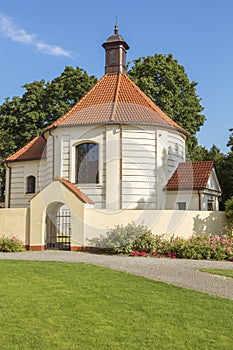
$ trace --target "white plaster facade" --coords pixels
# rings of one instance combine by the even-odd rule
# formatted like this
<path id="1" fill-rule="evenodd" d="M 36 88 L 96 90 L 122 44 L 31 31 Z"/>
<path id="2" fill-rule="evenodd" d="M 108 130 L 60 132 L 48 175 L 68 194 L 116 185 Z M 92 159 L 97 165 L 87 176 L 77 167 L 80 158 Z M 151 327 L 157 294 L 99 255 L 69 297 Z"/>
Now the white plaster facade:
<path id="1" fill-rule="evenodd" d="M 163 188 L 179 163 L 185 161 L 185 137 L 176 131 L 163 129 L 150 126 L 118 125 L 111 125 L 87 127 L 56 128 L 51 134 L 47 133 L 46 159 L 30 161 L 13 162 L 7 165 L 12 169 L 7 168 L 6 199 L 6 206 L 18 208 L 31 206 L 29 202 L 33 194 L 26 194 L 26 178 L 32 174 L 36 179 L 36 187 L 35 192 L 39 191 L 51 182 L 57 176 L 68 180 L 83 191 L 89 197 L 93 200 L 97 209 L 165 209 L 165 193 Z M 99 145 L 99 184 L 75 184 L 75 147 L 80 143 L 93 142 Z M 11 174 L 11 181 L 8 180 Z"/>
<path id="2" fill-rule="evenodd" d="M 6 160 L 6 208 L 30 208 L 30 230 L 27 246 L 32 247 L 45 247 L 48 240 L 48 226 L 52 229 L 55 224 L 52 220 L 53 215 L 59 213 L 64 206 L 69 211 L 72 229 L 71 246 L 84 246 L 88 244 L 88 239 L 105 231 L 108 225 L 125 224 L 133 220 L 147 222 L 155 233 L 176 233 L 182 222 L 188 225 L 185 235 L 189 235 L 192 231 L 193 211 L 218 211 L 218 198 L 221 193 L 216 173 L 213 167 L 205 187 L 197 190 L 190 189 L 186 190 L 166 191 L 165 188 L 180 163 L 184 163 L 186 159 L 185 144 L 187 133 L 148 99 L 118 68 L 126 66 L 125 62 L 116 62 L 112 65 L 110 57 L 105 70 L 112 73 L 106 74 L 86 96 L 65 115 L 45 130 L 41 138 L 36 140 Z M 97 145 L 98 153 L 96 157 L 98 180 L 89 182 L 77 181 L 77 147 L 88 144 Z M 119 50 L 127 50 L 128 46 L 117 33 L 106 42 L 104 47 Z M 39 157 L 33 148 L 38 143 L 44 144 Z M 28 177 L 33 177 L 34 185 L 33 190 L 28 190 Z M 125 56 L 117 55 L 118 60 L 125 60 Z M 184 204 L 186 210 L 180 210 Z"/>

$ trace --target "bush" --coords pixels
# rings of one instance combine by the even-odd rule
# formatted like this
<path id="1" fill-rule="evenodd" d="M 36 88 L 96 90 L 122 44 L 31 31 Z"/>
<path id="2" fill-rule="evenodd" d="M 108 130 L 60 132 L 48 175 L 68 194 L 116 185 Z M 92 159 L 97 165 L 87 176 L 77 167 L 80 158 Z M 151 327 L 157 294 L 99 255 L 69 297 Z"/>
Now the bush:
<path id="1" fill-rule="evenodd" d="M 113 228 L 109 229 L 105 234 L 91 240 L 89 240 L 91 245 L 95 247 L 111 250 L 114 253 L 129 253 L 134 250 L 132 243 L 145 234 L 152 235 L 151 231 L 143 224 L 137 225 L 133 222 L 125 226 L 121 225 L 117 225 Z"/>
<path id="2" fill-rule="evenodd" d="M 23 247 L 22 242 L 16 237 L 15 236 L 11 238 L 3 236 L 1 237 L 0 238 L 0 252 L 20 252 L 24 250 Z"/>
<path id="3" fill-rule="evenodd" d="M 233 261 L 233 237 L 228 235 L 218 236 L 205 235 L 203 236 L 193 236 L 188 239 L 173 236 L 169 239 L 162 236 L 151 236 L 149 241 L 146 237 L 142 237 L 131 244 L 135 251 L 150 253 L 153 256 L 166 256 L 172 258 L 177 258 L 194 259 L 198 260 L 202 259 L 213 260 L 228 260 Z"/>
<path id="4" fill-rule="evenodd" d="M 230 222 L 230 227 L 229 229 L 231 233 L 231 236 L 233 236 L 233 197 L 232 197 L 225 202 L 225 207 L 226 215 L 228 218 Z"/>
<path id="5" fill-rule="evenodd" d="M 213 260 L 228 260 L 233 261 L 233 235 L 230 233 L 220 236 L 214 235 L 201 235 L 193 236 L 188 239 L 173 236 L 169 239 L 164 235 L 153 235 L 150 229 L 142 224 L 137 226 L 134 222 L 127 225 L 128 226 L 118 225 L 113 228 L 108 230 L 105 235 L 90 240 L 92 246 L 109 250 L 114 253 L 130 254 L 130 256 L 148 256 L 177 258 L 194 259 L 198 260 L 202 259 Z"/>

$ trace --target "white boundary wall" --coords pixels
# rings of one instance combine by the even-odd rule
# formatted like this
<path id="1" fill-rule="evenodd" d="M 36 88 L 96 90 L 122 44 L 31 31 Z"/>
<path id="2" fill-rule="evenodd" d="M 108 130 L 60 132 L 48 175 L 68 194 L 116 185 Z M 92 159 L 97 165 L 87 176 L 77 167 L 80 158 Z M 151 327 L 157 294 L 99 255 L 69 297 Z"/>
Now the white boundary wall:
<path id="1" fill-rule="evenodd" d="M 83 220 L 78 227 L 72 227 L 73 234 L 78 234 L 83 237 L 82 242 L 85 242 L 85 245 L 91 245 L 89 240 L 106 232 L 107 228 L 111 228 L 117 225 L 126 225 L 131 222 L 135 222 L 136 225 L 143 223 L 149 227 L 155 235 L 161 235 L 165 234 L 168 238 L 172 235 L 185 237 L 186 238 L 194 234 L 215 234 L 220 235 L 224 233 L 224 229 L 228 224 L 225 212 L 193 211 L 156 210 L 125 210 L 113 211 L 101 209 L 97 209 L 85 207 Z M 10 237 L 17 236 L 25 245 L 29 245 L 33 238 L 33 231 L 35 235 L 36 229 L 31 226 L 31 238 L 30 235 L 30 209 L 24 208 L 11 208 L 9 209 L 0 209 L 0 236 L 4 235 Z M 36 232 L 41 236 L 40 238 L 43 242 L 42 233 Z"/>
<path id="2" fill-rule="evenodd" d="M 225 212 L 194 211 L 162 210 L 125 210 L 113 212 L 106 210 L 98 210 L 90 208 L 85 209 L 85 241 L 87 246 L 89 241 L 89 240 L 95 237 L 105 233 L 108 228 L 112 228 L 116 225 L 126 225 L 131 222 L 135 222 L 136 225 L 143 223 L 150 228 L 155 235 L 165 235 L 169 237 L 172 235 L 179 236 L 187 238 L 195 234 L 207 234 L 220 235 L 224 233 L 224 229 L 227 225 L 227 220 Z"/>
<path id="3" fill-rule="evenodd" d="M 0 209 L 0 237 L 5 236 L 11 238 L 15 236 L 23 242 L 23 244 L 28 245 L 29 243 L 29 231 L 30 227 L 29 223 L 30 209 L 26 208 L 11 208 L 9 209 Z"/>

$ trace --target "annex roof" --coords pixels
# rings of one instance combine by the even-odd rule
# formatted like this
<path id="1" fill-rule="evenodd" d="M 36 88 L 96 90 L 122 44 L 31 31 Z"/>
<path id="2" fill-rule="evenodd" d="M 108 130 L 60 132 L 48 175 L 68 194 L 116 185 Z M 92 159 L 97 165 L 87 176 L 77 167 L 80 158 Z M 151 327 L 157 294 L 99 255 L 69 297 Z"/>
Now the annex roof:
<path id="1" fill-rule="evenodd" d="M 47 141 L 41 136 L 37 136 L 39 137 L 36 137 L 22 148 L 16 152 L 12 155 L 8 157 L 5 161 L 8 162 L 20 161 L 35 160 L 42 159 L 46 157 L 46 143 Z"/>
<path id="2" fill-rule="evenodd" d="M 201 162 L 188 162 L 180 163 L 170 179 L 169 180 L 165 187 L 166 190 L 202 190 L 206 188 L 211 172 L 214 166 L 214 161 L 203 161 Z"/>
<path id="3" fill-rule="evenodd" d="M 55 177 L 54 181 L 59 181 L 61 183 L 78 197 L 82 202 L 90 204 L 94 204 L 94 202 L 85 194 L 81 191 L 73 184 L 68 180 L 60 177 Z"/>
<path id="4" fill-rule="evenodd" d="M 141 125 L 145 124 L 162 126 L 177 129 L 187 136 L 187 132 L 171 119 L 146 96 L 129 78 L 126 74 L 120 74 L 105 74 L 93 88 L 75 105 L 67 113 L 52 124 L 45 131 L 55 127 L 65 127 L 83 125 L 116 124 L 137 124 Z"/>

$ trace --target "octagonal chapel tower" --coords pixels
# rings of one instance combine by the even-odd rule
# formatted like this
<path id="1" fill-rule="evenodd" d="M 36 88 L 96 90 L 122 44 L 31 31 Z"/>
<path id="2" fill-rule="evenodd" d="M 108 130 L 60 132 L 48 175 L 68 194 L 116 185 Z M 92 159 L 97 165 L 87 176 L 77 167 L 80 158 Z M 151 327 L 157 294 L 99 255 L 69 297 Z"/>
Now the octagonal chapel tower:
<path id="1" fill-rule="evenodd" d="M 155 105 L 128 77 L 126 73 L 126 51 L 130 48 L 119 32 L 116 24 L 114 34 L 109 37 L 103 45 L 105 52 L 105 74 L 83 99 L 78 102 L 67 114 L 56 121 L 47 131 L 54 127 L 54 133 L 60 134 L 59 138 L 61 153 L 68 152 L 63 158 L 69 156 L 69 167 L 56 156 L 55 175 L 68 179 L 93 200 L 97 208 L 116 210 L 123 209 L 160 209 L 164 208 L 165 195 L 163 189 L 167 182 L 179 163 L 185 161 L 185 144 L 186 132 Z M 66 147 L 69 142 L 69 151 Z"/>
<path id="2" fill-rule="evenodd" d="M 185 141 L 187 133 L 163 112 L 130 80 L 126 73 L 126 52 L 130 48 L 119 32 L 116 24 L 114 32 L 103 45 L 106 59 L 105 66 L 105 74 L 91 90 L 72 108 L 46 129 L 41 137 L 35 139 L 7 160 L 11 166 L 11 183 L 18 181 L 12 178 L 17 175 L 16 166 L 24 166 L 25 179 L 34 176 L 35 192 L 53 181 L 56 176 L 68 181 L 74 186 L 79 189 L 94 202 L 95 208 L 107 209 L 111 211 L 125 209 L 163 209 L 165 201 L 164 187 L 176 168 L 178 164 L 185 161 Z M 9 190 L 9 203 L 23 206 L 23 200 L 28 206 L 28 194 L 13 194 Z M 16 188 L 27 186 L 23 183 Z M 46 143 L 46 153 L 42 150 Z M 12 197 L 18 195 L 22 198 Z"/>

